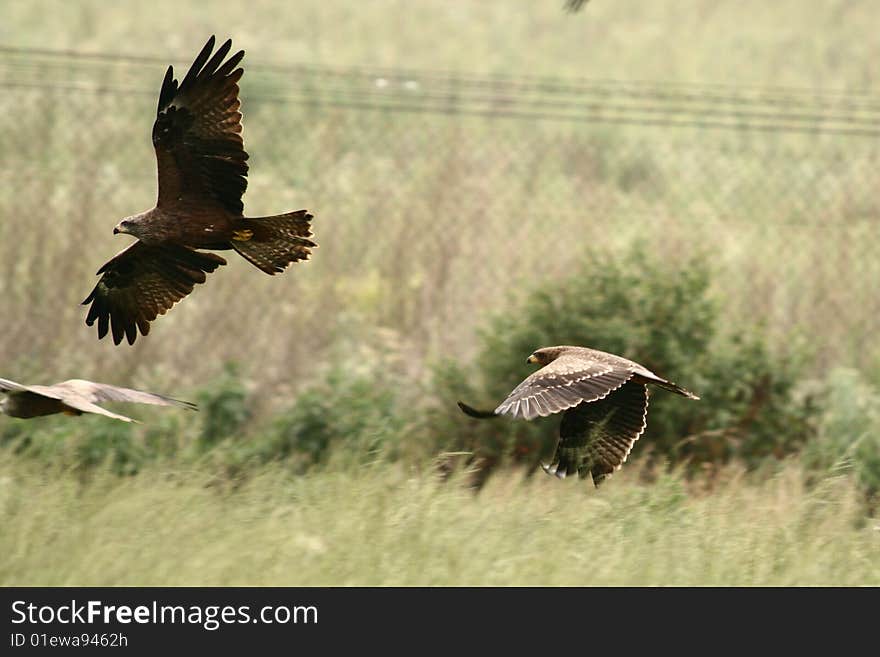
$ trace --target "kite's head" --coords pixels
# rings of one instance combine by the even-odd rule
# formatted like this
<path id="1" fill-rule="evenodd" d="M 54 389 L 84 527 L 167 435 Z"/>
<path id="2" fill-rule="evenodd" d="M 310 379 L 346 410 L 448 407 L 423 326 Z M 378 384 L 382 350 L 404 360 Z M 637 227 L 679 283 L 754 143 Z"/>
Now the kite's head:
<path id="1" fill-rule="evenodd" d="M 563 347 L 545 347 L 535 351 L 527 358 L 527 363 L 544 366 L 555 360 L 565 348 Z"/>
<path id="2" fill-rule="evenodd" d="M 117 234 L 134 234 L 133 229 L 135 224 L 129 219 L 124 219 L 115 226 L 113 230 L 114 235 Z"/>
<path id="3" fill-rule="evenodd" d="M 142 229 L 144 226 L 142 222 L 145 213 L 131 216 L 125 218 L 116 225 L 113 231 L 114 234 L 128 234 L 137 237 L 141 237 L 143 231 Z"/>

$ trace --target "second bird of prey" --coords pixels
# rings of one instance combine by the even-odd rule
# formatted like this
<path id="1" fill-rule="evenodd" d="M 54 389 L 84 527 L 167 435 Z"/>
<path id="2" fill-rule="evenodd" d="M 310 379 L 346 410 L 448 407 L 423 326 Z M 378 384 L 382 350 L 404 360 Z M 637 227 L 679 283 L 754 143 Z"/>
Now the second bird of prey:
<path id="1" fill-rule="evenodd" d="M 238 80 L 243 76 L 243 68 L 237 68 L 245 53 L 241 50 L 226 59 L 232 45 L 229 39 L 213 53 L 215 40 L 212 35 L 179 84 L 170 65 L 162 83 L 152 135 L 158 167 L 158 197 L 154 209 L 125 218 L 113 230 L 139 239 L 99 268 L 100 280 L 82 304 L 90 306 L 85 323 L 91 327 L 97 321 L 99 339 L 110 333 L 117 346 L 125 337 L 133 345 L 139 331 L 146 336 L 155 317 L 165 313 L 226 260 L 218 255 L 197 249 L 234 250 L 254 265 L 270 275 L 283 271 L 290 263 L 307 259 L 316 244 L 311 240 L 310 215 L 305 209 L 269 217 L 244 217 L 242 196 L 247 186 L 248 155 L 243 146 Z"/>
<path id="2" fill-rule="evenodd" d="M 108 411 L 97 404 L 104 402 L 123 402 L 183 407 L 192 410 L 198 410 L 194 404 L 153 393 L 79 379 L 65 381 L 48 386 L 38 385 L 25 385 L 0 377 L 0 412 L 13 417 L 25 419 L 60 413 L 77 416 L 87 413 L 98 414 L 126 422 L 134 422 L 133 418 Z"/>
<path id="3" fill-rule="evenodd" d="M 468 415 L 478 418 L 490 418 L 508 414 L 513 417 L 528 420 L 562 412 L 558 443 L 551 464 L 542 466 L 546 472 L 561 478 L 575 474 L 584 477 L 588 472 L 596 486 L 622 466 L 636 442 L 647 426 L 648 393 L 647 384 L 652 384 L 691 399 L 700 399 L 696 395 L 631 360 L 599 350 L 575 346 L 557 346 L 538 349 L 527 360 L 542 367 L 523 380 L 493 411 L 480 411 L 459 401 L 459 407 Z"/>

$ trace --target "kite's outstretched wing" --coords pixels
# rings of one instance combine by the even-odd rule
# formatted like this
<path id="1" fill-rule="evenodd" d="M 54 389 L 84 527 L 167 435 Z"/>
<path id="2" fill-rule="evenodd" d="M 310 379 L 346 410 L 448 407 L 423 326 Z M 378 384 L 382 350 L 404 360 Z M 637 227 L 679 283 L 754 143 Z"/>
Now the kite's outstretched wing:
<path id="1" fill-rule="evenodd" d="M 97 414 L 126 422 L 137 423 L 137 421 L 130 417 L 112 412 L 97 405 L 80 398 L 73 398 L 63 400 L 64 405 L 72 409 L 85 413 Z"/>
<path id="2" fill-rule="evenodd" d="M 110 402 L 124 402 L 148 404 L 167 406 L 177 406 L 197 411 L 196 405 L 189 402 L 175 399 L 163 395 L 79 379 L 73 379 L 56 384 L 53 388 L 68 393 L 63 396 L 63 400 L 67 403 L 68 399 L 77 396 L 91 403 Z"/>
<path id="3" fill-rule="evenodd" d="M 222 257 L 176 245 L 149 246 L 139 240 L 115 256 L 96 272 L 103 275 L 89 296 L 83 301 L 83 305 L 91 305 L 85 323 L 90 326 L 98 321 L 98 337 L 102 338 L 111 330 L 114 344 L 120 344 L 124 336 L 133 345 L 139 329 L 143 336 L 149 333 L 149 323 L 191 292 L 196 284 L 205 283 L 206 275 L 227 262 Z"/>
<path id="4" fill-rule="evenodd" d="M 589 471 L 596 486 L 615 471 L 621 468 L 636 441 L 645 430 L 647 420 L 648 392 L 646 385 L 630 381 L 600 400 L 592 403 L 583 403 L 564 412 L 560 429 L 560 436 L 551 464 L 542 466 L 546 472 L 562 478 L 576 473 L 583 477 Z"/>
<path id="5" fill-rule="evenodd" d="M 458 401 L 459 406 L 464 413 L 474 418 L 485 418 L 507 414 L 513 417 L 529 420 L 550 415 L 577 406 L 583 402 L 591 402 L 601 399 L 633 377 L 633 372 L 610 363 L 606 360 L 591 357 L 579 352 L 561 356 L 530 375 L 520 383 L 494 411 L 479 410 Z"/>
<path id="6" fill-rule="evenodd" d="M 162 84 L 152 136 L 157 158 L 159 190 L 157 208 L 173 206 L 183 201 L 220 205 L 235 216 L 243 213 L 242 196 L 247 186 L 248 156 L 243 145 L 238 81 L 244 70 L 235 68 L 244 56 L 244 51 L 239 51 L 222 63 L 231 48 L 231 40 L 227 40 L 212 56 L 215 40 L 212 35 L 180 83 L 174 77 L 173 68 L 169 66 Z"/>
<path id="7" fill-rule="evenodd" d="M 631 371 L 616 367 L 606 362 L 579 354 L 564 354 L 532 374 L 519 384 L 495 410 L 496 414 L 509 414 L 514 417 L 530 420 L 539 416 L 544 417 L 573 407 L 583 402 L 597 401 L 622 385 L 634 375 Z"/>
<path id="8" fill-rule="evenodd" d="M 7 379 L 0 378 L 0 392 L 6 393 L 15 392 L 24 392 L 29 391 L 29 387 Z"/>
<path id="9" fill-rule="evenodd" d="M 98 403 L 108 401 L 141 403 L 183 407 L 193 410 L 198 410 L 194 404 L 161 395 L 79 379 L 73 379 L 49 386 L 33 385 L 26 386 L 4 379 L 0 379 L 0 392 L 15 394 L 19 400 L 16 417 L 30 417 L 47 414 L 46 409 L 39 404 L 37 395 L 61 402 L 49 410 L 50 413 L 77 411 L 81 413 L 95 413 L 126 422 L 136 422 L 132 418 L 109 411 L 99 406 Z"/>
<path id="10" fill-rule="evenodd" d="M 0 392 L 9 394 L 12 393 L 26 393 L 32 395 L 40 395 L 51 399 L 60 400 L 63 399 L 59 392 L 55 390 L 53 386 L 29 385 L 25 385 L 6 379 L 0 379 Z"/>

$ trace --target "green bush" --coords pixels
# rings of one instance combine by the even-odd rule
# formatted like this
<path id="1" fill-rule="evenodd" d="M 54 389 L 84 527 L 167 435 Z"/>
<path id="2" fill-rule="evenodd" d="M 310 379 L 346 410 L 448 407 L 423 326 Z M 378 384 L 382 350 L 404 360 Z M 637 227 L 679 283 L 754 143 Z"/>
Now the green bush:
<path id="1" fill-rule="evenodd" d="M 239 458 L 261 462 L 286 459 L 296 471 L 302 471 L 315 464 L 325 462 L 331 454 L 336 458 L 359 461 L 378 458 L 396 459 L 400 454 L 400 441 L 405 438 L 405 415 L 399 404 L 401 387 L 393 376 L 379 369 L 364 371 L 344 366 L 335 366 L 323 377 L 300 392 L 291 405 L 272 418 L 259 432 L 255 432 L 239 453 Z"/>
<path id="2" fill-rule="evenodd" d="M 208 449 L 225 439 L 239 435 L 252 415 L 248 402 L 248 396 L 236 365 L 232 363 L 226 363 L 223 374 L 198 393 L 198 402 L 202 425 L 199 442 L 202 449 Z"/>
<path id="3" fill-rule="evenodd" d="M 142 443 L 134 438 L 134 432 L 131 424 L 116 421 L 100 420 L 89 418 L 89 428 L 76 444 L 76 463 L 81 468 L 89 469 L 107 463 L 118 475 L 132 475 L 139 471 L 147 457 Z"/>
<path id="4" fill-rule="evenodd" d="M 508 457 L 531 464 L 550 456 L 557 438 L 559 419 L 525 422 L 500 419 L 492 422 L 472 420 L 457 411 L 456 399 L 491 409 L 535 368 L 524 361 L 535 348 L 560 344 L 585 345 L 625 356 L 701 395 L 702 401 L 691 401 L 652 386 L 648 428 L 635 449 L 650 448 L 672 460 L 722 461 L 737 457 L 753 463 L 770 454 L 781 455 L 793 451 L 809 436 L 815 408 L 811 397 L 797 394 L 798 359 L 770 353 L 758 326 L 721 331 L 721 309 L 710 293 L 711 269 L 705 256 L 681 262 L 665 262 L 637 244 L 618 259 L 592 252 L 569 278 L 539 287 L 511 309 L 494 317 L 481 334 L 481 347 L 472 365 L 441 363 L 433 371 L 439 404 L 433 409 L 427 429 L 440 448 L 470 450 L 485 464 L 492 465 Z"/>
<path id="5" fill-rule="evenodd" d="M 84 439 L 83 423 L 90 424 L 90 417 L 77 420 L 67 417 L 56 416 L 29 420 L 22 419 L 2 418 L 2 422 L 5 426 L 0 431 L 0 445 L 19 455 L 46 462 L 54 462 L 61 461 L 69 465 L 76 465 L 76 458 L 70 448 L 68 438 L 72 436 L 75 444 Z"/>
<path id="6" fill-rule="evenodd" d="M 822 383 L 823 411 L 819 418 L 817 435 L 805 446 L 803 453 L 803 463 L 811 471 L 819 475 L 834 475 L 842 473 L 853 473 L 859 485 L 869 497 L 880 494 L 880 392 L 864 380 L 863 376 L 856 370 L 840 368 L 831 372 L 826 382 Z"/>
<path id="7" fill-rule="evenodd" d="M 6 446 L 14 453 L 40 462 L 83 470 L 91 469 L 97 466 L 106 466 L 119 475 L 131 475 L 139 471 L 148 457 L 141 442 L 137 440 L 133 425 L 95 416 L 85 416 L 78 418 L 56 416 L 27 420 L 12 420 L 0 433 L 0 445 Z"/>

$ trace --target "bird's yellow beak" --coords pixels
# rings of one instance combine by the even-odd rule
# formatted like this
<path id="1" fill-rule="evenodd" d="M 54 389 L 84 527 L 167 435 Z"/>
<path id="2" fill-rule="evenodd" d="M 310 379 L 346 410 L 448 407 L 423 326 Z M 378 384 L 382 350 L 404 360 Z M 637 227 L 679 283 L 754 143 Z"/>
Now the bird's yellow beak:
<path id="1" fill-rule="evenodd" d="M 538 361 L 537 357 L 533 354 L 528 357 L 527 362 L 527 363 L 532 364 L 536 364 L 539 362 Z"/>

